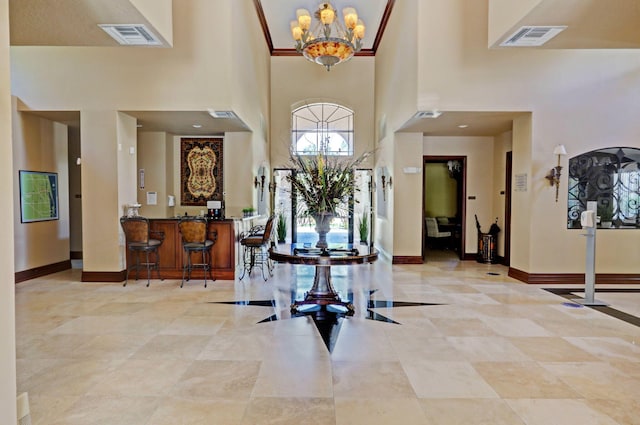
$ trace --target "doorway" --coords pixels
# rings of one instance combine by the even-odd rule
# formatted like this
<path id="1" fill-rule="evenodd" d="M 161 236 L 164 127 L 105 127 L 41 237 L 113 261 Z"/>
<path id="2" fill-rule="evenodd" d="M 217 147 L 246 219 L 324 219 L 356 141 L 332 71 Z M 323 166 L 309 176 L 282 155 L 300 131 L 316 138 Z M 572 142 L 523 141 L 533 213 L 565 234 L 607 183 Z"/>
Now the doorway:
<path id="1" fill-rule="evenodd" d="M 423 156 L 423 242 L 422 254 L 423 260 L 436 255 L 440 257 L 445 253 L 464 260 L 466 209 L 466 156 Z M 434 218 L 437 225 L 438 236 L 427 229 L 427 221 L 434 222 Z M 433 229 L 433 225 L 429 226 Z"/>
<path id="2" fill-rule="evenodd" d="M 511 198 L 512 188 L 512 151 L 506 152 L 505 181 L 505 208 L 504 231 L 504 254 L 502 263 L 506 266 L 510 266 L 510 250 L 511 246 L 510 242 L 511 232 L 511 204 L 512 196 Z"/>

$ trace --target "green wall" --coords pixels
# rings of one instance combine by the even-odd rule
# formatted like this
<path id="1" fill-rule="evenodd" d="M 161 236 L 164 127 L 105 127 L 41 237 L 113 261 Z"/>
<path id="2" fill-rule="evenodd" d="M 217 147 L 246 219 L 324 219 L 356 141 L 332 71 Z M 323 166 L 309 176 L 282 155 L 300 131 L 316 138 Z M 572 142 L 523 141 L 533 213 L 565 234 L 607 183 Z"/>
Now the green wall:
<path id="1" fill-rule="evenodd" d="M 425 190 L 424 198 L 425 202 L 425 216 L 430 217 L 437 217 L 439 216 L 452 217 L 456 215 L 456 193 L 457 185 L 456 180 L 449 177 L 448 169 L 446 163 L 427 163 L 425 166 L 425 172 L 424 174 L 425 182 L 424 186 Z"/>

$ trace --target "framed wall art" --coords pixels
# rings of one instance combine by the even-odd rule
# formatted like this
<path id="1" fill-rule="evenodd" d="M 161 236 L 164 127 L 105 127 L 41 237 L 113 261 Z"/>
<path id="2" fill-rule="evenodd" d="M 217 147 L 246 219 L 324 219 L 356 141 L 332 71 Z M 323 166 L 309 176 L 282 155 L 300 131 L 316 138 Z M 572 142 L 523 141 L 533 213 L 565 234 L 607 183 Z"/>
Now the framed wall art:
<path id="1" fill-rule="evenodd" d="M 181 204 L 187 206 L 205 206 L 208 201 L 223 200 L 223 138 L 182 138 L 180 146 L 180 166 Z"/>
<path id="2" fill-rule="evenodd" d="M 58 173 L 19 170 L 19 180 L 21 223 L 55 220 L 59 220 Z"/>

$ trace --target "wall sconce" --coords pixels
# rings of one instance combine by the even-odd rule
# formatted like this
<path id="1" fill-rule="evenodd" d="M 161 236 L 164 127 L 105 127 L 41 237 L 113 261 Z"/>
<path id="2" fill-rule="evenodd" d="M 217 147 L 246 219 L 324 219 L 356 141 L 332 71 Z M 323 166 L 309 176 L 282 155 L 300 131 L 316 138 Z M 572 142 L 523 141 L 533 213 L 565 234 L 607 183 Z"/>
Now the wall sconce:
<path id="1" fill-rule="evenodd" d="M 274 170 L 271 181 L 268 185 L 268 189 L 270 193 L 275 193 L 276 191 L 277 186 L 276 179 L 277 174 Z"/>
<path id="2" fill-rule="evenodd" d="M 265 183 L 266 178 L 265 171 L 265 167 L 261 165 L 258 170 L 258 174 L 259 175 L 254 178 L 254 186 L 256 189 L 260 186 L 260 200 L 262 201 L 263 199 Z"/>
<path id="3" fill-rule="evenodd" d="M 564 145 L 557 145 L 553 151 L 554 155 L 557 155 L 557 166 L 553 167 L 545 178 L 549 180 L 551 186 L 556 186 L 556 194 L 555 201 L 558 202 L 559 188 L 561 173 L 562 168 L 560 164 L 562 155 L 566 155 L 567 153 Z"/>
<path id="4" fill-rule="evenodd" d="M 382 186 L 383 198 L 386 202 L 386 188 L 391 189 L 393 184 L 392 179 L 386 167 L 382 167 L 381 170 L 381 180 Z"/>

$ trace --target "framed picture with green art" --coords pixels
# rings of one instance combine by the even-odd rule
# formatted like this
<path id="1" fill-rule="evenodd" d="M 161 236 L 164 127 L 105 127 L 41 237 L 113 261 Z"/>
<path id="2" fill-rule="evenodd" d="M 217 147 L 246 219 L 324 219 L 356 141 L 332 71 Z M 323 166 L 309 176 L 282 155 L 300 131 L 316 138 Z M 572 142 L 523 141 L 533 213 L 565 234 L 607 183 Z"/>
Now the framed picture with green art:
<path id="1" fill-rule="evenodd" d="M 20 205 L 21 219 L 21 223 L 55 220 L 59 219 L 58 177 L 57 173 L 19 170 Z"/>

